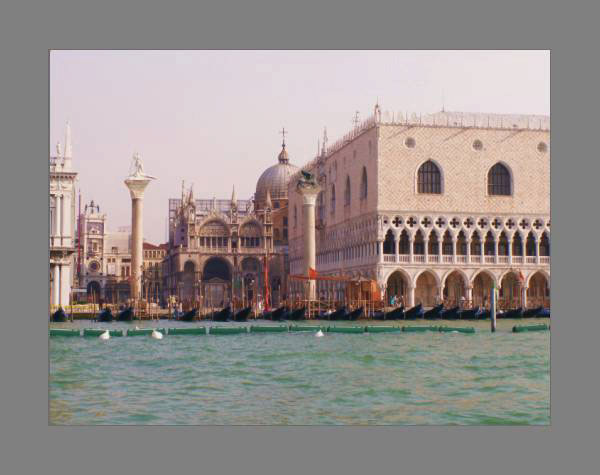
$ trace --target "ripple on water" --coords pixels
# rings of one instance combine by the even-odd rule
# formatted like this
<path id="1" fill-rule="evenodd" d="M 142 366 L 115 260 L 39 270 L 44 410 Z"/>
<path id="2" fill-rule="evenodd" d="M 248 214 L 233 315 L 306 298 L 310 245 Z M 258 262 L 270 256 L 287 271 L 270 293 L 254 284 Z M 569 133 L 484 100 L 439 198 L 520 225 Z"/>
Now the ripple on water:
<path id="1" fill-rule="evenodd" d="M 337 334 L 331 338 L 315 339 L 313 334 L 239 335 L 216 338 L 201 336 L 169 336 L 158 342 L 149 338 L 116 338 L 106 342 L 85 338 L 50 338 L 49 419 L 51 424 L 430 424 L 465 425 L 550 424 L 549 390 L 549 333 L 510 335 L 510 325 L 503 321 L 495 335 L 480 330 L 475 335 L 425 334 L 381 334 L 363 335 Z M 85 321 L 61 326 L 91 327 Z M 175 321 L 172 326 L 185 326 Z"/>

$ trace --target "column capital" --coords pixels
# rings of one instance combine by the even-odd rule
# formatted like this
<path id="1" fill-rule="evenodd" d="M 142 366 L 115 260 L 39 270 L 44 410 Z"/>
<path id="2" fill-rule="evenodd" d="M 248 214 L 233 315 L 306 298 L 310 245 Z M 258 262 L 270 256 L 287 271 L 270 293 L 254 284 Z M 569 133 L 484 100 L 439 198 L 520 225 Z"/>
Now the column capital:
<path id="1" fill-rule="evenodd" d="M 149 183 L 152 180 L 148 178 L 127 178 L 124 182 L 130 191 L 131 199 L 142 199 L 146 188 Z"/>

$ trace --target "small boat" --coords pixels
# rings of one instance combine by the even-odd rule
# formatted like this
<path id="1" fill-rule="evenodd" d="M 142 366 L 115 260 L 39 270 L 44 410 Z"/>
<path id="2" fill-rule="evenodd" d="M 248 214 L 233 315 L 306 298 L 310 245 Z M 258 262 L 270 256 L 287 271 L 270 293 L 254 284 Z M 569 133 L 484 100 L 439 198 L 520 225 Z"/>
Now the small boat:
<path id="1" fill-rule="evenodd" d="M 377 320 L 385 320 L 386 314 L 384 311 L 376 311 L 371 314 L 371 318 Z"/>
<path id="2" fill-rule="evenodd" d="M 364 307 L 359 307 L 359 308 L 352 311 L 346 314 L 346 318 L 344 319 L 348 320 L 353 321 L 358 319 L 362 315 L 364 311 Z"/>
<path id="3" fill-rule="evenodd" d="M 291 311 L 287 317 L 288 320 L 303 320 L 305 319 L 306 307 L 301 307 L 301 308 Z"/>
<path id="4" fill-rule="evenodd" d="M 113 316 L 111 311 L 110 308 L 105 308 L 99 313 L 97 317 L 97 321 L 102 322 L 111 322 L 114 320 L 114 316 Z"/>
<path id="5" fill-rule="evenodd" d="M 536 315 L 544 309 L 542 308 L 544 307 L 540 306 L 538 307 L 525 309 L 523 312 L 523 318 L 531 318 L 536 316 Z"/>
<path id="6" fill-rule="evenodd" d="M 536 315 L 535 313 L 535 318 L 550 318 L 551 311 L 547 308 L 542 308 Z"/>
<path id="7" fill-rule="evenodd" d="M 119 321 L 131 321 L 135 318 L 134 316 L 134 312 L 132 307 L 128 307 L 118 313 L 116 320 Z"/>
<path id="8" fill-rule="evenodd" d="M 441 317 L 442 319 L 451 320 L 457 319 L 459 316 L 459 312 L 460 308 L 457 306 L 454 307 L 449 309 L 444 309 L 442 312 Z"/>
<path id="9" fill-rule="evenodd" d="M 286 306 L 282 306 L 270 312 L 266 313 L 264 318 L 269 319 L 273 321 L 281 321 L 287 314 L 287 310 L 288 310 Z"/>
<path id="10" fill-rule="evenodd" d="M 344 306 L 329 314 L 329 320 L 344 320 L 348 312 L 346 307 Z"/>
<path id="11" fill-rule="evenodd" d="M 459 318 L 462 319 L 479 319 L 480 313 L 481 315 L 482 310 L 478 306 L 471 309 L 466 309 L 458 312 Z"/>
<path id="12" fill-rule="evenodd" d="M 405 310 L 403 306 L 396 308 L 388 312 L 386 312 L 383 319 L 386 320 L 393 320 L 402 319 L 404 318 Z"/>
<path id="13" fill-rule="evenodd" d="M 234 321 L 241 322 L 247 321 L 248 316 L 249 316 L 252 311 L 252 307 L 246 307 L 236 312 L 236 313 L 233 318 Z"/>
<path id="14" fill-rule="evenodd" d="M 507 310 L 501 313 L 498 313 L 496 317 L 499 318 L 509 319 L 512 318 L 512 319 L 517 318 L 522 318 L 523 316 L 523 309 L 524 308 L 520 307 L 519 308 Z"/>
<path id="15" fill-rule="evenodd" d="M 66 322 L 67 320 L 67 316 L 62 307 L 59 307 L 59 309 L 51 315 L 51 321 L 54 322 Z"/>
<path id="16" fill-rule="evenodd" d="M 186 312 L 178 318 L 180 319 L 178 320 L 185 321 L 191 321 L 195 319 L 197 313 L 197 309 L 193 309 Z"/>
<path id="17" fill-rule="evenodd" d="M 332 311 L 330 310 L 325 310 L 327 311 L 321 311 L 316 318 L 324 320 L 329 320 L 330 316 L 332 313 Z"/>
<path id="18" fill-rule="evenodd" d="M 227 306 L 221 310 L 212 314 L 212 320 L 214 321 L 223 322 L 227 321 L 233 317 L 232 312 L 230 306 Z"/>
<path id="19" fill-rule="evenodd" d="M 404 318 L 408 320 L 413 320 L 417 318 L 423 318 L 425 312 L 424 311 L 422 304 L 419 304 L 404 312 Z"/>
<path id="20" fill-rule="evenodd" d="M 426 319 L 440 319 L 442 315 L 443 309 L 443 304 L 441 304 L 434 307 L 427 311 L 425 311 L 423 317 Z"/>

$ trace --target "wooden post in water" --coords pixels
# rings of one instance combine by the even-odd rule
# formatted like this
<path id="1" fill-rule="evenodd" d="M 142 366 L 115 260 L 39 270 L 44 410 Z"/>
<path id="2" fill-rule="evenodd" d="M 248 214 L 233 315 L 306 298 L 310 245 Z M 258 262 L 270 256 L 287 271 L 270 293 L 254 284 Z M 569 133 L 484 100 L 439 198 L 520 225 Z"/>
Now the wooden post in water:
<path id="1" fill-rule="evenodd" d="M 495 283 L 492 286 L 491 290 L 490 301 L 490 312 L 491 328 L 491 332 L 495 332 L 496 330 L 496 322 L 497 300 L 497 293 Z"/>

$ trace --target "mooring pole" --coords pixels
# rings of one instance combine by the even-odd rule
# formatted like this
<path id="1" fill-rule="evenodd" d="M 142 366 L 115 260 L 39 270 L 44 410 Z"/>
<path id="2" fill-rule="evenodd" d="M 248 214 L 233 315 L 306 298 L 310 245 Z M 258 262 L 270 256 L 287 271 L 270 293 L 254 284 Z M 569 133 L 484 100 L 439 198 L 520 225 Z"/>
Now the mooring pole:
<path id="1" fill-rule="evenodd" d="M 490 312 L 491 328 L 491 332 L 495 332 L 496 330 L 496 321 L 497 299 L 497 294 L 495 284 L 496 283 L 492 284 L 490 300 Z"/>

